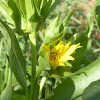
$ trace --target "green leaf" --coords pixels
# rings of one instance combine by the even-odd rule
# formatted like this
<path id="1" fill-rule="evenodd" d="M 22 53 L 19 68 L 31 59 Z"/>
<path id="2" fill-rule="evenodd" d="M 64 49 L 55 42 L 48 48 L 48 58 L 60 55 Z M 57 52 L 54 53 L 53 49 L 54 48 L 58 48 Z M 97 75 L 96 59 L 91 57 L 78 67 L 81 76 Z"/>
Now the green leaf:
<path id="1" fill-rule="evenodd" d="M 65 26 L 68 22 L 73 14 L 74 14 L 74 10 L 73 9 L 63 21 L 62 24 L 63 22 L 63 26 Z"/>
<path id="2" fill-rule="evenodd" d="M 38 61 L 39 63 L 39 67 L 43 69 L 41 70 L 50 70 L 51 68 L 49 62 L 48 52 L 47 51 L 44 55 L 44 57 L 40 56 L 39 57 Z"/>
<path id="3" fill-rule="evenodd" d="M 27 94 L 26 94 L 24 89 L 19 89 L 17 90 L 15 89 L 12 94 L 12 96 L 11 100 L 27 100 L 26 97 Z"/>
<path id="4" fill-rule="evenodd" d="M 19 3 L 21 11 L 24 17 L 26 18 L 27 14 L 26 16 L 26 9 L 25 4 L 25 0 L 19 0 Z"/>
<path id="5" fill-rule="evenodd" d="M 6 34 L 8 37 L 8 34 L 11 41 L 10 44 L 11 42 L 11 47 L 8 52 L 9 54 L 9 60 L 10 66 L 17 80 L 22 87 L 24 87 L 25 90 L 27 90 L 26 80 L 25 75 L 26 77 L 26 64 L 25 59 L 23 55 L 17 40 L 13 32 L 9 27 L 8 25 L 7 27 L 7 24 L 0 20 L 0 28 L 2 33 L 5 37 L 6 39 Z"/>
<path id="6" fill-rule="evenodd" d="M 62 66 L 64 67 L 61 66 L 59 67 L 55 70 L 52 70 L 52 69 L 49 71 L 48 72 L 51 78 L 52 77 L 54 77 L 60 84 L 62 82 L 62 78 L 64 78 L 72 75 L 73 73 L 70 72 L 70 67 L 68 66 Z"/>
<path id="7" fill-rule="evenodd" d="M 21 15 L 18 8 L 17 9 L 16 3 L 12 0 L 8 0 L 8 5 L 13 12 L 11 16 L 15 23 L 16 29 L 17 30 L 21 30 Z"/>
<path id="8" fill-rule="evenodd" d="M 10 100 L 25 100 L 25 96 L 17 94 L 13 94 L 12 97 L 12 99 Z"/>
<path id="9" fill-rule="evenodd" d="M 0 96 L 0 100 L 11 100 L 12 94 L 12 76 L 10 68 L 9 69 L 8 82 L 6 87 L 3 92 L 2 92 Z"/>
<path id="10" fill-rule="evenodd" d="M 87 16 L 87 31 L 86 29 L 88 38 L 90 38 L 91 34 L 93 30 L 93 26 L 94 24 L 93 19 L 92 10 Z"/>
<path id="11" fill-rule="evenodd" d="M 74 61 L 70 61 L 73 67 L 72 68 L 73 73 L 74 72 L 78 70 L 79 68 L 79 66 L 81 62 L 82 58 L 85 54 L 87 50 L 88 38 L 87 34 L 85 33 L 81 33 L 83 34 L 79 34 L 74 43 L 75 44 L 80 43 L 80 46 L 83 46 L 81 48 L 77 49 L 74 55 L 72 56 L 76 59 Z"/>
<path id="12" fill-rule="evenodd" d="M 59 20 L 59 15 L 52 21 L 51 21 L 50 25 L 46 28 L 45 32 L 46 34 L 44 35 L 49 35 L 53 32 L 55 32 L 53 31 L 57 28 Z"/>
<path id="13" fill-rule="evenodd" d="M 45 2 L 45 6 L 44 4 L 43 7 L 41 9 L 41 15 L 45 17 L 43 18 L 46 18 L 48 14 L 48 12 L 51 6 L 52 2 L 52 0 L 49 0 L 46 4 Z"/>
<path id="14" fill-rule="evenodd" d="M 71 11 L 71 13 L 69 13 L 67 17 L 57 26 L 59 27 L 55 26 L 55 28 L 54 26 L 55 30 L 53 29 L 54 30 L 50 29 L 53 30 L 51 32 L 53 33 L 47 33 L 45 37 L 44 44 L 46 44 L 57 41 L 62 38 L 63 38 L 63 37 L 65 34 L 65 29 L 64 29 L 66 24 L 67 24 L 69 20 L 73 14 L 74 11 Z M 57 21 L 55 23 L 59 21 L 57 19 Z M 57 28 L 56 29 L 56 27 L 57 27 Z"/>
<path id="15" fill-rule="evenodd" d="M 47 0 L 38 0 L 38 7 L 40 5 L 39 9 L 41 10 L 41 8 L 47 3 Z M 41 4 L 40 4 L 41 3 Z"/>
<path id="16" fill-rule="evenodd" d="M 21 10 L 19 0 L 15 0 L 13 1 L 17 4 L 16 5 L 20 12 L 21 14 Z"/>
<path id="17" fill-rule="evenodd" d="M 50 97 L 45 100 L 83 100 L 82 97 L 82 95 L 84 91 L 91 83 L 96 81 L 100 79 L 100 58 L 97 59 L 97 60 L 93 62 L 89 65 L 87 67 L 83 68 L 75 73 L 75 74 L 70 77 L 68 77 L 64 80 L 63 81 L 61 84 L 59 84 L 53 92 L 51 97 Z"/>
<path id="18" fill-rule="evenodd" d="M 38 0 L 38 7 L 39 11 L 41 7 L 41 2 L 43 2 L 43 0 Z"/>
<path id="19" fill-rule="evenodd" d="M 77 49 L 74 55 L 72 56 L 76 59 L 73 61 L 71 61 L 73 67 L 72 68 L 73 73 L 74 72 L 78 70 L 79 68 L 79 66 L 82 60 L 82 58 L 85 54 L 87 50 L 88 40 L 91 35 L 93 28 L 93 18 L 90 16 L 88 16 L 88 20 L 87 24 L 88 24 L 86 31 L 82 33 L 78 34 L 77 33 L 75 37 L 75 34 L 72 38 L 71 36 L 71 40 L 70 38 L 69 41 L 72 41 L 72 45 L 74 43 L 75 44 L 80 43 L 80 46 L 83 46 L 81 48 Z"/>
<path id="20" fill-rule="evenodd" d="M 7 4 L 7 1 L 6 0 L 2 0 L 4 4 L 8 5 Z"/>
<path id="21" fill-rule="evenodd" d="M 14 22 L 12 18 L 11 17 L 11 16 L 13 12 L 10 8 L 3 3 L 4 2 L 0 0 L 0 11 L 2 14 L 6 19 L 6 20 L 14 25 Z"/>
<path id="22" fill-rule="evenodd" d="M 32 1 L 30 0 L 25 0 L 25 5 L 26 9 L 27 19 L 28 19 L 32 16 L 34 12 L 32 8 Z"/>
<path id="23" fill-rule="evenodd" d="M 51 21 L 50 25 L 46 28 L 45 32 L 45 36 L 47 39 L 48 35 L 49 37 L 51 33 L 53 33 L 56 28 L 57 28 L 59 20 L 59 16 L 58 16 L 52 21 Z M 43 47 L 42 49 L 43 44 L 45 44 L 46 38 L 45 40 L 42 44 L 40 48 L 39 52 L 43 51 Z"/>
<path id="24" fill-rule="evenodd" d="M 84 91 L 82 95 L 82 100 L 99 100 L 100 98 L 100 80 L 96 81 L 95 81 L 90 84 Z"/>

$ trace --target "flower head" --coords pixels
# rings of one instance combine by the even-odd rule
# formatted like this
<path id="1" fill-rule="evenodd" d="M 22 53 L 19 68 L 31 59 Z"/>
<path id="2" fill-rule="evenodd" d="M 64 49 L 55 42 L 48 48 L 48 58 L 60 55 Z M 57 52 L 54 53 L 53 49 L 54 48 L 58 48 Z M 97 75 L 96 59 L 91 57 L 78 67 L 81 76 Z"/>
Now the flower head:
<path id="1" fill-rule="evenodd" d="M 43 50 L 46 52 L 48 52 L 49 58 L 49 63 L 50 63 L 53 70 L 54 70 L 58 67 L 56 66 L 65 66 L 65 62 L 69 60 L 74 60 L 74 59 L 71 55 L 80 45 L 80 43 L 76 44 L 74 44 L 70 46 L 71 42 L 70 42 L 66 44 L 62 41 L 60 41 L 60 43 L 51 49 L 47 46 L 45 45 L 43 45 Z"/>

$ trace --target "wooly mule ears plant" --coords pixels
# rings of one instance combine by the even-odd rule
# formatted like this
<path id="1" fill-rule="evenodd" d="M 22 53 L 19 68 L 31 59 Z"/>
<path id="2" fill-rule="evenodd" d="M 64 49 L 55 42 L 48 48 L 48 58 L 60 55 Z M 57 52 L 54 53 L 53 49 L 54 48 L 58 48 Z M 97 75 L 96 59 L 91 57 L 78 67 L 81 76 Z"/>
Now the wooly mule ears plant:
<path id="1" fill-rule="evenodd" d="M 44 40 L 41 45 L 39 51 L 37 51 L 37 45 L 38 39 L 37 34 L 38 36 L 38 31 L 42 31 L 42 28 L 46 20 L 48 15 L 53 11 L 58 4 L 59 4 L 60 0 L 7 0 L 9 1 L 4 0 L 0 0 L 0 11 L 3 17 L 3 18 L 0 19 L 0 30 L 3 36 L 4 41 L 5 53 L 5 62 L 6 60 L 5 66 L 1 67 L 0 70 L 0 87 L 1 85 L 0 91 L 1 95 L 0 96 L 0 100 L 19 100 L 17 99 L 26 100 L 39 100 L 44 98 L 45 100 L 76 100 L 80 99 L 85 100 L 98 100 L 98 98 L 100 98 L 99 94 L 100 90 L 99 88 L 100 80 L 100 58 L 99 58 L 87 66 L 80 69 L 81 61 L 87 50 L 88 41 L 91 35 L 93 29 L 93 25 L 94 23 L 93 19 L 95 19 L 98 30 L 100 31 L 100 4 L 99 0 L 97 2 L 97 3 L 88 15 L 87 18 L 87 28 L 84 32 L 78 33 L 76 33 L 69 38 L 68 40 L 64 41 L 63 37 L 65 36 L 66 32 L 66 26 L 74 13 L 73 9 L 62 21 L 58 21 L 60 20 L 59 15 L 51 21 L 47 28 L 46 26 Z M 29 59 L 30 63 L 30 66 L 27 65 L 29 54 L 26 56 L 20 46 L 20 42 L 18 38 L 20 37 L 25 38 L 27 35 L 30 42 L 29 43 L 31 46 L 31 58 Z M 52 85 L 53 90 L 51 92 L 48 85 L 46 87 L 44 92 L 43 89 L 45 86 L 46 81 L 51 78 L 55 80 L 54 84 L 54 88 Z M 45 94 L 43 98 L 42 95 Z M 24 46 L 26 46 L 25 43 Z"/>

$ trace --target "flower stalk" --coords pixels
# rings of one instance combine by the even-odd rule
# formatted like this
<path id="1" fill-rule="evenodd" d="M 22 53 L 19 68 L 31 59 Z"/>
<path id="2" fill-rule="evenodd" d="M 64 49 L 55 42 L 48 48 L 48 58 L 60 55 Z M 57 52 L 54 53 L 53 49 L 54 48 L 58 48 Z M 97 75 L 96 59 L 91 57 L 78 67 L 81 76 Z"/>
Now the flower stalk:
<path id="1" fill-rule="evenodd" d="M 35 87 L 36 73 L 36 29 L 37 23 L 33 23 L 31 24 L 32 26 L 32 31 L 30 35 L 29 36 L 31 44 L 31 59 L 32 63 L 31 74 L 31 83 L 30 96 L 30 100 L 33 100 L 34 97 Z"/>

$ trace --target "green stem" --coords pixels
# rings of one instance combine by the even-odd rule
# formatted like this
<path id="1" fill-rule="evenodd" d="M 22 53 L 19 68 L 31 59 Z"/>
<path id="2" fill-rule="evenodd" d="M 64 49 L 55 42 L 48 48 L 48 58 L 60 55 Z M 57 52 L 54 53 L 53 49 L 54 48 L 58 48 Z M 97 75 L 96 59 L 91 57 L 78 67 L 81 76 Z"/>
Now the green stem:
<path id="1" fill-rule="evenodd" d="M 38 84 L 38 81 L 40 77 L 40 75 L 42 71 L 42 67 L 40 67 L 40 69 L 37 74 L 35 84 L 35 88 L 34 99 L 32 100 L 38 100 L 38 97 L 40 97 L 39 94 L 39 88 L 40 88 Z"/>
<path id="2" fill-rule="evenodd" d="M 30 100 L 33 100 L 34 97 L 35 87 L 36 73 L 36 29 L 37 23 L 33 23 L 32 26 L 32 31 L 30 35 L 29 36 L 31 43 L 31 57 L 32 63 L 31 76 L 31 83 L 30 96 Z"/>

